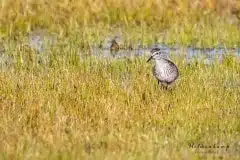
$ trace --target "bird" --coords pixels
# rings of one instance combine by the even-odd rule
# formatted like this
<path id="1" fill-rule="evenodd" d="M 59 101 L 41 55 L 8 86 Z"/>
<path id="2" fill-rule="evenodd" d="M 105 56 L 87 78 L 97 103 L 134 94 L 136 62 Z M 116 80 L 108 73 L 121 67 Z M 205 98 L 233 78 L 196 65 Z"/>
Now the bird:
<path id="1" fill-rule="evenodd" d="M 166 90 L 170 84 L 172 84 L 179 76 L 179 72 L 177 67 L 173 62 L 168 59 L 166 50 L 163 50 L 159 48 L 154 48 L 150 51 L 151 55 L 146 62 L 148 62 L 153 59 L 155 60 L 155 64 L 152 69 L 153 74 L 157 80 L 158 82 L 158 86 L 159 84 L 161 88 Z"/>
<path id="2" fill-rule="evenodd" d="M 116 57 L 118 52 L 120 48 L 119 44 L 117 43 L 116 38 L 111 41 L 110 52 L 113 57 Z"/>
<path id="3" fill-rule="evenodd" d="M 118 51 L 120 48 L 119 44 L 117 43 L 115 39 L 114 38 L 111 42 L 111 44 L 110 48 L 111 52 L 114 51 Z"/>

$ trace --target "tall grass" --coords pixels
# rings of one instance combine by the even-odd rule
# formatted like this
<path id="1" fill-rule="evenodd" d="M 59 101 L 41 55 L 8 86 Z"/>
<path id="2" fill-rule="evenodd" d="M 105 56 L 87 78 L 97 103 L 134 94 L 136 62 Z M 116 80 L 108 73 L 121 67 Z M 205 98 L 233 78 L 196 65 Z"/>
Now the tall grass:
<path id="1" fill-rule="evenodd" d="M 211 47 L 218 44 L 225 45 L 229 47 L 239 45 L 240 40 L 239 27 L 239 2 L 231 0 L 167 1 L 160 0 L 136 1 L 132 2 L 125 0 L 120 1 L 108 0 L 83 1 L 3 0 L 0 3 L 0 48 L 4 47 L 5 51 L 0 53 L 12 60 L 6 67 L 0 66 L 0 159 L 148 159 L 239 159 L 239 136 L 240 72 L 240 66 L 238 60 L 229 56 L 224 58 L 223 63 L 217 63 L 207 66 L 201 63 L 188 65 L 180 58 L 172 58 L 179 68 L 180 76 L 169 91 L 160 90 L 151 72 L 152 63 L 146 63 L 146 57 L 113 60 L 79 56 L 78 51 L 83 55 L 88 54 L 88 45 L 101 44 L 107 37 L 120 34 L 124 44 L 129 45 L 140 43 L 144 45 L 159 42 L 175 44 Z M 42 28 L 58 34 L 58 44 L 40 54 L 29 49 L 25 44 L 26 33 L 38 28 Z M 218 145 L 226 148 L 201 149 L 190 146 L 199 144 L 210 146 Z"/>
<path id="2" fill-rule="evenodd" d="M 39 28 L 45 28 L 65 36 L 79 33 L 79 37 L 84 34 L 84 39 L 92 35 L 99 44 L 100 40 L 97 41 L 97 33 L 99 33 L 99 39 L 103 40 L 107 34 L 122 34 L 124 39 L 129 43 L 132 42 L 136 43 L 140 39 L 142 43 L 147 44 L 154 40 L 171 44 L 178 43 L 185 45 L 193 44 L 203 46 L 213 45 L 220 43 L 230 46 L 236 45 L 239 41 L 239 29 L 240 3 L 235 0 L 197 0 L 193 1 L 189 0 L 172 1 L 162 0 L 147 0 L 149 1 L 139 0 L 132 2 L 125 0 L 121 0 L 117 1 L 113 0 L 102 0 L 89 1 L 79 0 L 71 1 L 67 0 L 63 1 L 52 1 L 38 0 L 34 1 L 18 0 L 2 0 L 0 5 L 0 19 L 1 37 L 8 36 L 15 36 Z"/>
<path id="3" fill-rule="evenodd" d="M 48 67 L 31 63 L 14 66 L 10 69 L 1 71 L 0 78 L 0 115 L 1 159 L 103 159 L 190 159 L 222 157 L 236 159 L 239 154 L 239 93 L 239 75 L 240 69 L 239 65 L 234 59 L 228 58 L 221 64 L 206 66 L 202 64 L 187 66 L 180 60 L 175 60 L 180 70 L 180 78 L 172 87 L 172 91 L 161 91 L 151 73 L 151 64 L 147 64 L 145 58 L 139 58 L 132 60 L 117 60 L 113 61 L 89 59 L 76 63 L 70 58 L 63 57 L 54 60 Z M 197 149 L 189 148 L 190 144 L 218 145 L 229 146 L 229 150 L 219 149 L 213 150 L 217 153 L 207 153 L 199 154 Z"/>

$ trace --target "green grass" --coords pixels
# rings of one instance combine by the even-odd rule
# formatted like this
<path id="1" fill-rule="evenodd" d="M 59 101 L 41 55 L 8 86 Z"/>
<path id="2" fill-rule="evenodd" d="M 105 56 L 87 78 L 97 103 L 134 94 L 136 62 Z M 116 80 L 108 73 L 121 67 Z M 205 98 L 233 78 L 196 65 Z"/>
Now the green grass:
<path id="1" fill-rule="evenodd" d="M 158 88 L 157 83 L 151 73 L 151 64 L 146 63 L 146 58 L 138 58 L 131 60 L 116 60 L 112 61 L 89 58 L 80 62 L 74 55 L 67 57 L 60 56 L 52 61 L 49 66 L 33 63 L 18 63 L 9 69 L 0 71 L 0 115 L 1 159 L 151 159 L 201 159 L 219 157 L 236 160 L 239 155 L 239 100 L 240 67 L 236 60 L 228 57 L 223 63 L 210 66 L 205 66 L 201 64 L 186 66 L 183 61 L 175 59 L 180 71 L 180 78 L 172 87 L 172 91 L 162 91 Z M 214 154 L 206 153 L 202 155 L 197 153 L 198 149 L 189 148 L 189 144 L 220 145 L 231 146 L 227 151 L 216 149 Z"/>
<path id="2" fill-rule="evenodd" d="M 81 43 L 85 45 L 95 43 L 99 44 L 109 36 L 122 35 L 122 41 L 129 45 L 139 44 L 146 45 L 158 42 L 163 42 L 167 44 L 191 45 L 199 47 L 211 47 L 218 44 L 224 45 L 228 47 L 232 47 L 236 45 L 240 45 L 240 35 L 239 31 L 240 25 L 240 2 L 232 0 L 207 0 L 199 1 L 185 0 L 175 1 L 163 0 L 159 1 L 151 0 L 139 0 L 132 2 L 125 0 L 104 0 L 84 1 L 86 0 L 72 1 L 67 0 L 63 1 L 52 1 L 50 2 L 43 0 L 28 1 L 24 0 L 3 0 L 0 4 L 0 40 L 9 37 L 16 38 L 38 28 L 48 29 L 51 32 L 55 32 L 64 39 L 74 36 L 78 38 Z"/>
<path id="3" fill-rule="evenodd" d="M 144 46 L 150 46 L 155 43 L 164 43 L 170 45 L 201 47 L 213 47 L 219 44 L 226 47 L 235 47 L 240 45 L 239 19 L 240 15 L 240 2 L 231 0 L 207 0 L 197 1 L 187 0 L 171 1 L 139 0 L 134 3 L 127 0 L 63 1 L 54 1 L 37 0 L 33 1 L 19 0 L 1 0 L 0 5 L 0 50 L 5 49 L 4 57 L 0 52 L 0 61 L 2 57 L 11 60 L 7 66 L 0 66 L 0 159 L 148 159 L 239 159 L 240 145 L 240 125 L 239 121 L 240 87 L 240 70 L 239 59 L 227 55 L 222 64 L 216 63 L 209 66 L 193 63 L 188 67 L 181 58 L 172 58 L 179 68 L 180 77 L 173 85 L 171 91 L 164 91 L 160 90 L 151 72 L 152 63 L 146 63 L 146 57 L 131 59 L 107 60 L 89 57 L 89 45 L 103 45 L 108 37 L 121 36 L 120 45 L 125 47 L 140 44 Z M 27 33 L 40 28 L 57 34 L 57 43 L 44 53 L 38 54 L 27 47 Z M 199 144 L 211 146 L 218 145 L 230 147 L 226 149 L 208 149 L 190 148 L 191 145 L 198 146 Z M 86 57 L 80 58 L 78 51 Z M 42 63 L 36 63 L 41 58 Z"/>

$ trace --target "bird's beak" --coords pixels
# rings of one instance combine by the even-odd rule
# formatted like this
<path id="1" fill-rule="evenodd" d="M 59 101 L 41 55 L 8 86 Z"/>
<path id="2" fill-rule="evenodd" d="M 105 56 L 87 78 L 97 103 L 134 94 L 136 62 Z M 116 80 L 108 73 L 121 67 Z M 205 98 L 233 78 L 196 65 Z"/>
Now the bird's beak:
<path id="1" fill-rule="evenodd" d="M 146 62 L 149 62 L 153 57 L 154 56 L 150 56 Z"/>

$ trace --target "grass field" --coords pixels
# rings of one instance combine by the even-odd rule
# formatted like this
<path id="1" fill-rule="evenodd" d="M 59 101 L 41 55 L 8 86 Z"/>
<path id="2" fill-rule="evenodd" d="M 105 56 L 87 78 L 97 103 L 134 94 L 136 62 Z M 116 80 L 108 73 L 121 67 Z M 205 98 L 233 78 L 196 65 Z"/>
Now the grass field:
<path id="1" fill-rule="evenodd" d="M 16 37 L 38 28 L 46 28 L 64 38 L 71 37 L 72 35 L 76 36 L 85 44 L 100 43 L 108 34 L 113 35 L 118 34 L 122 35 L 122 38 L 127 44 L 138 43 L 140 40 L 142 44 L 146 44 L 158 42 L 163 42 L 169 44 L 174 44 L 210 47 L 214 45 L 220 44 L 232 47 L 240 44 L 240 36 L 239 32 L 240 24 L 240 2 L 237 0 L 157 0 L 137 0 L 133 2 L 126 0 L 92 0 L 88 1 L 82 0 L 73 0 L 75 1 L 65 0 L 50 1 L 44 0 L 2 0 L 0 4 L 0 38 L 9 37 Z"/>
<path id="2" fill-rule="evenodd" d="M 227 58 L 224 63 L 206 67 L 202 64 L 187 66 L 180 60 L 176 60 L 180 70 L 180 78 L 173 87 L 172 91 L 163 91 L 159 90 L 157 83 L 151 74 L 151 65 L 146 63 L 146 59 L 105 61 L 89 59 L 79 63 L 68 63 L 65 57 L 54 61 L 49 67 L 29 65 L 14 66 L 6 71 L 1 71 L 0 81 L 1 131 L 1 159 L 78 159 L 150 159 L 184 159 L 201 158 L 196 149 L 189 148 L 189 144 L 217 145 L 230 146 L 228 150 L 216 149 L 214 154 L 203 154 L 204 156 L 233 157 L 239 156 L 239 93 L 240 65 L 233 59 Z"/>
<path id="3" fill-rule="evenodd" d="M 109 0 L 101 1 L 51 1 L 1 0 L 0 5 L 0 31 L 1 45 L 5 47 L 6 54 L 10 56 L 14 62 L 6 67 L 0 69 L 0 159 L 136 159 L 240 159 L 240 125 L 239 121 L 240 93 L 240 70 L 239 59 L 227 55 L 222 63 L 216 63 L 207 66 L 202 63 L 187 65 L 183 59 L 175 57 L 171 57 L 179 68 L 180 74 L 179 78 L 169 91 L 160 90 L 151 72 L 152 63 L 146 63 L 147 57 L 137 57 L 133 59 L 118 59 L 112 60 L 89 57 L 81 58 L 75 49 L 80 47 L 82 54 L 87 55 L 89 51 L 84 49 L 89 44 L 101 44 L 108 35 L 122 34 L 122 38 L 126 45 L 134 44 L 140 41 L 146 45 L 158 42 L 169 44 L 190 45 L 203 47 L 210 47 L 220 44 L 229 47 L 239 46 L 240 41 L 239 22 L 240 5 L 238 1 L 211 0 L 197 1 L 184 0 L 178 1 L 138 1 L 131 3 L 126 0 L 118 1 Z M 58 34 L 59 45 L 47 51 L 48 63 L 37 63 L 36 59 L 38 54 L 21 44 L 26 33 L 37 28 L 45 28 Z M 77 48 L 68 47 L 68 43 Z"/>

